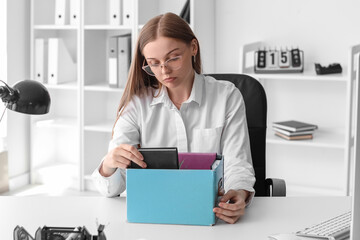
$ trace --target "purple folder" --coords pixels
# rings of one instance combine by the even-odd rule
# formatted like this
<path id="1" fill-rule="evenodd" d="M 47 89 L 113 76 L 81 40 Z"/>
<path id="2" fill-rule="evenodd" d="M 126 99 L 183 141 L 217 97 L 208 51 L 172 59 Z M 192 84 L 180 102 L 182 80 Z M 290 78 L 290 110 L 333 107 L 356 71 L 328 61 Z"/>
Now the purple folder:
<path id="1" fill-rule="evenodd" d="M 209 170 L 216 159 L 216 153 L 178 153 L 178 158 L 180 169 L 204 169 Z"/>

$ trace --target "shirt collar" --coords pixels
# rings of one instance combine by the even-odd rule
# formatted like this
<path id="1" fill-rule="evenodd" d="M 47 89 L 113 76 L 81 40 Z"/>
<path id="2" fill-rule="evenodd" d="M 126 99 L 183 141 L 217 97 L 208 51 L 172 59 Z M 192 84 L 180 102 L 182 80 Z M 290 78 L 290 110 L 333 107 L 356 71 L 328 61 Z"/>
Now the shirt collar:
<path id="1" fill-rule="evenodd" d="M 204 76 L 199 74 L 198 75 L 195 71 L 194 81 L 192 89 L 190 96 L 187 101 L 183 102 L 185 103 L 189 103 L 193 101 L 198 103 L 200 107 L 202 98 L 204 81 Z M 171 101 L 168 95 L 167 89 L 164 85 L 160 88 L 155 90 L 154 95 L 158 97 L 153 97 L 153 99 L 150 105 L 151 106 L 162 103 L 171 106 Z M 160 94 L 159 93 L 160 90 Z"/>
<path id="2" fill-rule="evenodd" d="M 195 71 L 195 74 L 194 81 L 191 93 L 189 99 L 184 103 L 189 103 L 193 101 L 197 103 L 200 107 L 202 98 L 203 91 L 204 79 L 204 75 L 197 74 Z"/>
<path id="3" fill-rule="evenodd" d="M 166 87 L 163 84 L 162 87 L 158 89 L 155 89 L 155 91 L 153 91 L 153 96 L 154 96 L 150 105 L 151 106 L 162 103 L 166 103 L 170 100 L 168 95 Z"/>

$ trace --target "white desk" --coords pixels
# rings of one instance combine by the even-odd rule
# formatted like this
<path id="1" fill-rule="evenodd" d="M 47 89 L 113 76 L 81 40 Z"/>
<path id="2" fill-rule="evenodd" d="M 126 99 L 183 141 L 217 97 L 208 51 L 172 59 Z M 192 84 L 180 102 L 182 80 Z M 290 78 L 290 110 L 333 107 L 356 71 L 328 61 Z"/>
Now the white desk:
<path id="1" fill-rule="evenodd" d="M 247 210 L 246 215 L 237 223 L 232 225 L 219 222 L 214 226 L 197 226 L 175 225 L 145 224 L 127 223 L 126 218 L 126 198 L 84 197 L 16 197 L 2 196 L 0 200 L 0 239 L 13 240 L 13 230 L 16 225 L 23 226 L 33 236 L 37 228 L 45 226 L 69 227 L 84 226 L 93 234 L 97 234 L 96 227 L 96 219 L 102 224 L 110 224 L 104 229 L 108 240 L 115 240 L 119 239 L 130 240 L 136 239 L 141 240 L 182 239 L 221 239 L 225 237 L 229 239 L 266 240 L 268 235 L 276 233 L 289 233 L 350 210 L 351 202 L 351 197 L 311 197 L 263 198 L 255 198 L 252 204 Z"/>

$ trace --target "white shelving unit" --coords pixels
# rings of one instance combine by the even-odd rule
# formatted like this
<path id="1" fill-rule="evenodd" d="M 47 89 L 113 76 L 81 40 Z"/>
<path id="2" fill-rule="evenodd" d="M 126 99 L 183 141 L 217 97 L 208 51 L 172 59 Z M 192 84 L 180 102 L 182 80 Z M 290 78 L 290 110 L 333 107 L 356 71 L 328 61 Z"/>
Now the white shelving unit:
<path id="1" fill-rule="evenodd" d="M 56 0 L 31 0 L 31 76 L 35 79 L 35 38 L 63 38 L 66 47 L 76 64 L 76 72 L 75 81 L 62 84 L 50 85 L 45 81 L 44 85 L 48 88 L 52 101 L 50 113 L 44 116 L 36 116 L 31 118 L 31 163 L 30 170 L 32 183 L 55 184 L 51 177 L 60 179 L 64 186 L 82 190 L 94 190 L 90 176 L 106 153 L 111 136 L 112 129 L 116 116 L 116 110 L 124 89 L 118 88 L 110 88 L 107 83 L 107 70 L 106 59 L 107 41 L 109 36 L 127 33 L 131 33 L 132 50 L 142 26 L 152 17 L 162 13 L 169 12 L 179 13 L 184 5 L 186 0 L 172 2 L 161 0 L 128 0 L 132 5 L 131 13 L 134 20 L 131 25 L 110 25 L 108 15 L 109 0 L 79 0 L 80 12 L 79 25 L 55 25 L 55 6 Z M 206 53 L 203 57 L 208 59 L 203 64 L 205 69 L 209 72 L 214 72 L 214 28 L 201 29 L 201 24 L 215 24 L 213 16 L 215 11 L 215 1 L 197 0 L 190 0 L 191 15 L 191 25 L 200 42 L 205 42 L 203 48 Z M 71 0 L 67 0 L 68 7 Z M 197 16 L 198 12 L 202 17 Z"/>
<path id="2" fill-rule="evenodd" d="M 266 47 L 266 43 L 256 42 L 244 45 L 240 51 L 240 72 L 251 75 L 260 80 L 264 87 L 267 94 L 268 104 L 267 161 L 268 174 L 286 179 L 288 187 L 293 190 L 294 194 L 315 194 L 348 195 L 351 187 L 349 184 L 353 142 L 354 119 L 353 118 L 355 94 L 359 94 L 354 89 L 359 80 L 356 74 L 358 67 L 357 59 L 360 51 L 360 45 L 350 47 L 348 54 L 348 62 L 341 74 L 317 75 L 314 69 L 305 69 L 303 73 L 265 74 L 254 74 L 254 52 L 262 47 Z M 313 140 L 290 141 L 277 137 L 272 129 L 272 122 L 289 120 L 293 119 L 317 124 L 320 128 L 315 131 Z M 277 170 L 282 166 L 282 171 Z"/>

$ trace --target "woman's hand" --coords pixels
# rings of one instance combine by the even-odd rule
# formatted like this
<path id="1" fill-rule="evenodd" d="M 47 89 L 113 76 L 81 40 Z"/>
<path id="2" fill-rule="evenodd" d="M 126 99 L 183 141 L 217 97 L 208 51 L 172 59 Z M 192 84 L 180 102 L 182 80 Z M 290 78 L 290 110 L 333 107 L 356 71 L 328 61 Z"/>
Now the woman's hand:
<path id="1" fill-rule="evenodd" d="M 117 168 L 121 168 L 124 169 L 130 166 L 131 161 L 137 164 L 143 168 L 146 168 L 146 164 L 143 160 L 143 156 L 142 155 L 137 149 L 137 148 L 131 145 L 127 144 L 120 144 L 119 146 L 108 152 L 108 154 L 106 155 L 101 167 L 100 168 L 100 174 L 105 177 L 109 177 L 110 176 L 115 172 Z"/>
<path id="2" fill-rule="evenodd" d="M 219 207 L 215 207 L 213 210 L 217 217 L 225 221 L 225 222 L 233 224 L 233 223 L 237 222 L 240 217 L 245 214 L 246 200 L 250 194 L 248 191 L 244 190 L 229 190 L 221 199 L 219 205 Z"/>

